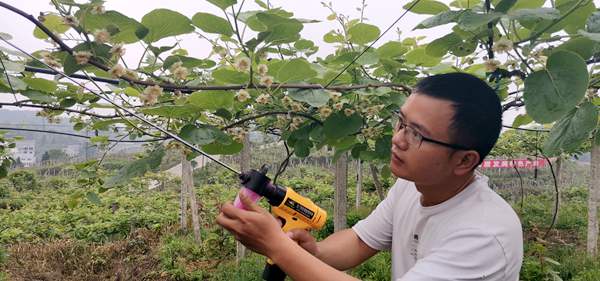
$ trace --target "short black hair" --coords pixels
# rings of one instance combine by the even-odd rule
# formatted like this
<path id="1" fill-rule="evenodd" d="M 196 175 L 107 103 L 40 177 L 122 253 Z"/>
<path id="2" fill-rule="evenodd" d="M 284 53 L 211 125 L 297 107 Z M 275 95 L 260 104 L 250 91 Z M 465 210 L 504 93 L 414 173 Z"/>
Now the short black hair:
<path id="1" fill-rule="evenodd" d="M 449 101 L 453 104 L 454 110 L 454 115 L 449 128 L 450 136 L 453 143 L 467 147 L 478 152 L 480 156 L 479 165 L 489 153 L 498 139 L 502 125 L 502 110 L 500 100 L 495 91 L 484 81 L 470 74 L 457 72 L 431 76 L 424 78 L 418 82 L 413 91 L 414 93 Z"/>

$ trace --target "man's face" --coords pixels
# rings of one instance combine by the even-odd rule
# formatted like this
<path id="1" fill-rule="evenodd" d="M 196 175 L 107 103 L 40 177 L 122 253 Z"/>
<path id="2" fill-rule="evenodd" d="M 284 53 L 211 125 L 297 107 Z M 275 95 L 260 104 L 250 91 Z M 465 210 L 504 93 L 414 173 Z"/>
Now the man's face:
<path id="1" fill-rule="evenodd" d="M 433 184 L 451 175 L 453 170 L 450 159 L 453 149 L 424 140 L 419 143 L 412 142 L 407 131 L 413 130 L 427 138 L 448 143 L 452 142 L 449 131 L 450 123 L 454 113 L 451 102 L 431 97 L 417 93 L 410 95 L 400 110 L 400 116 L 411 129 L 404 128 L 396 132 L 392 139 L 392 151 L 390 167 L 393 174 L 399 177 L 422 184 Z"/>

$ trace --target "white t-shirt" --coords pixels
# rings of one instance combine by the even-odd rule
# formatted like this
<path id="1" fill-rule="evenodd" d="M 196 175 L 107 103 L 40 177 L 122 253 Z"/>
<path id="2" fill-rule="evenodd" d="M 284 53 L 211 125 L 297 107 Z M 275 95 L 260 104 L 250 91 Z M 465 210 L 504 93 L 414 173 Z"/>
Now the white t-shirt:
<path id="1" fill-rule="evenodd" d="M 399 178 L 385 198 L 369 216 L 352 227 L 362 241 L 372 248 L 378 250 L 390 250 L 392 255 L 392 280 L 412 281 L 479 280 L 518 281 L 523 255 L 523 240 L 521 224 L 518 217 L 509 204 L 488 187 L 487 176 L 476 175 L 475 180 L 461 192 L 443 203 L 433 206 L 423 207 L 420 202 L 421 195 L 416 189 L 414 183 Z"/>

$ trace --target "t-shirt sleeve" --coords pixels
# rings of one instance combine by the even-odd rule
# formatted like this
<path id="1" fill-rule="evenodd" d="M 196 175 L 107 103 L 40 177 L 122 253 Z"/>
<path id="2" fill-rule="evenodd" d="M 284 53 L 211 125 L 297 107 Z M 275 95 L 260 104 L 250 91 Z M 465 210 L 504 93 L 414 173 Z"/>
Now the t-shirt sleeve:
<path id="1" fill-rule="evenodd" d="M 398 193 L 401 189 L 398 185 L 402 184 L 402 181 L 397 181 L 395 185 L 389 190 L 385 199 L 379 203 L 375 210 L 366 218 L 360 221 L 352 227 L 353 230 L 364 243 L 376 250 L 388 250 L 391 248 L 393 229 L 393 219 L 394 203 L 397 199 Z"/>
<path id="2" fill-rule="evenodd" d="M 502 246 L 494 235 L 486 233 L 480 229 L 466 229 L 455 233 L 440 243 L 440 247 L 432 249 L 430 253 L 416 262 L 415 266 L 411 268 L 408 272 L 396 281 L 435 281 L 458 280 L 476 280 L 497 281 L 506 280 L 505 274 L 507 263 L 505 254 Z"/>

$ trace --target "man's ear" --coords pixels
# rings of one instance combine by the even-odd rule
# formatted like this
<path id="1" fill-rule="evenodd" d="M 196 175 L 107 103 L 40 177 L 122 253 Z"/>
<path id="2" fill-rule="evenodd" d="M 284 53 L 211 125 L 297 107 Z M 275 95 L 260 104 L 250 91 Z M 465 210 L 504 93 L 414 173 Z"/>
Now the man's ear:
<path id="1" fill-rule="evenodd" d="M 458 153 L 455 153 L 455 162 L 456 164 L 453 172 L 457 175 L 464 175 L 470 172 L 472 172 L 479 163 L 480 157 L 478 152 L 473 150 L 468 150 L 464 151 L 458 151 Z"/>

